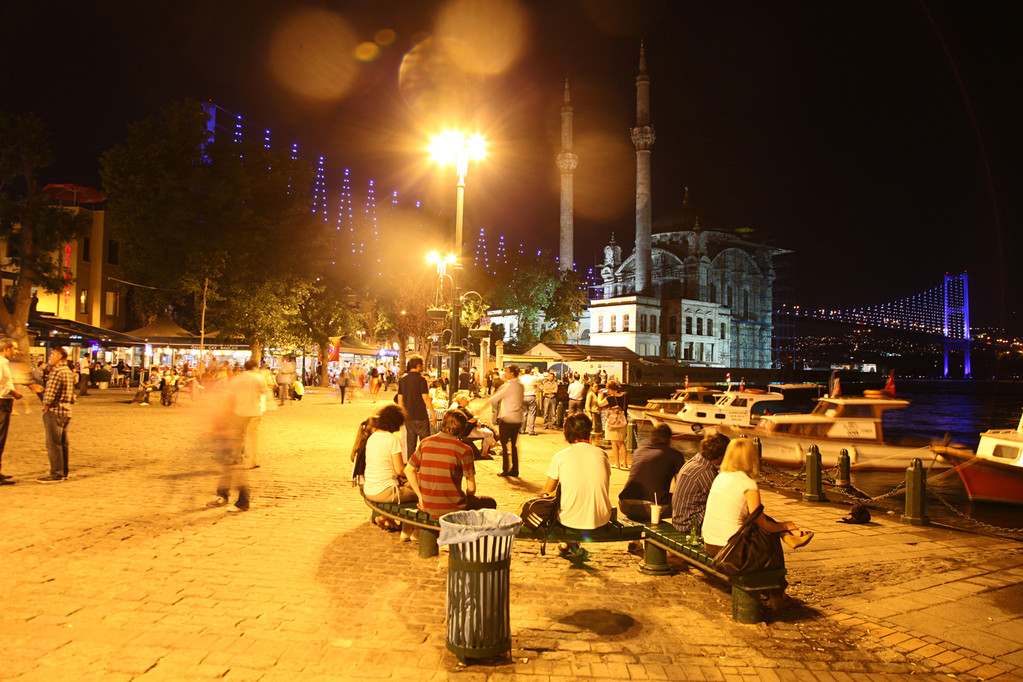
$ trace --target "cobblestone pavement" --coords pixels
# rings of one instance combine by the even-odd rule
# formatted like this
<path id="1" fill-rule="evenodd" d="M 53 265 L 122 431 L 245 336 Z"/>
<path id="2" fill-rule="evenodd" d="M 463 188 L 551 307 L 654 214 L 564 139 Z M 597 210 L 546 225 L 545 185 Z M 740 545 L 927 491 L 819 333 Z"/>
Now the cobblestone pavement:
<path id="1" fill-rule="evenodd" d="M 679 562 L 669 577 L 642 576 L 624 543 L 595 545 L 584 568 L 538 552 L 536 543 L 516 542 L 511 572 L 512 657 L 461 668 L 445 647 L 446 558 L 419 559 L 415 547 L 370 525 L 368 511 L 349 481 L 353 427 L 376 407 L 368 401 L 339 405 L 333 396 L 312 394 L 263 417 L 260 469 L 252 471 L 253 509 L 237 516 L 204 507 L 216 483 L 203 438 L 205 409 L 186 400 L 175 408 L 129 406 L 127 394 L 113 388 L 81 399 L 70 428 L 72 477 L 64 483 L 44 485 L 34 481 L 47 472 L 40 413 L 14 416 L 3 468 L 18 484 L 0 488 L 0 680 L 292 679 L 531 680 L 572 678 L 718 680 L 1020 679 L 1023 672 L 1023 552 L 1019 543 L 942 529 L 905 526 L 886 516 L 865 527 L 836 524 L 846 508 L 764 491 L 766 508 L 775 518 L 792 520 L 818 533 L 808 547 L 787 554 L 791 591 L 802 603 L 755 626 L 732 623 L 728 589 Z M 522 438 L 521 481 L 498 479 L 499 461 L 477 463 L 479 488 L 509 510 L 541 488 L 550 454 L 563 446 L 559 433 Z M 613 488 L 620 489 L 626 474 L 613 471 Z"/>

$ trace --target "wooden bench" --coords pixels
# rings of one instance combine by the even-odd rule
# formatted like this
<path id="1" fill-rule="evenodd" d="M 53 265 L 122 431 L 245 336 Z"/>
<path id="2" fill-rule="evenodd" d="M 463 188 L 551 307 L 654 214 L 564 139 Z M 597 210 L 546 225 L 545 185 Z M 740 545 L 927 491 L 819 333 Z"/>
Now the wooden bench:
<path id="1" fill-rule="evenodd" d="M 402 504 L 375 502 L 364 498 L 371 511 L 371 520 L 381 515 L 403 523 L 409 524 L 419 529 L 419 556 L 425 558 L 437 556 L 439 552 L 437 543 L 440 529 L 439 521 L 428 514 L 418 509 L 415 502 Z M 568 528 L 555 523 L 545 538 L 550 542 L 576 542 L 583 543 L 598 542 L 637 541 L 644 538 L 644 526 L 622 519 L 618 525 L 610 525 L 594 530 L 580 530 Z M 532 531 L 522 531 L 516 538 L 520 540 L 538 540 L 543 539 L 534 536 Z"/>
<path id="2" fill-rule="evenodd" d="M 782 569 L 732 576 L 725 575 L 712 567 L 713 558 L 704 550 L 702 538 L 676 530 L 672 524 L 665 521 L 656 526 L 644 526 L 644 558 L 638 569 L 643 573 L 650 575 L 665 575 L 672 572 L 666 558 L 669 552 L 690 564 L 731 585 L 733 620 L 744 623 L 755 623 L 761 621 L 761 591 L 780 588 L 786 569 Z"/>

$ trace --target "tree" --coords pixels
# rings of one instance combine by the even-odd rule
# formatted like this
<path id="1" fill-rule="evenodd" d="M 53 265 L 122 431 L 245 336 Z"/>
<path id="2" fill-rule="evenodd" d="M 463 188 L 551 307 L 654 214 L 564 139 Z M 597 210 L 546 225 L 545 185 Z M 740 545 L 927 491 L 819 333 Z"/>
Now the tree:
<path id="1" fill-rule="evenodd" d="M 131 126 L 126 143 L 109 151 L 102 158 L 103 178 L 110 200 L 111 223 L 125 245 L 123 263 L 128 280 L 157 288 L 133 291 L 135 310 L 147 319 L 169 306 L 192 309 L 198 284 L 209 285 L 217 294 L 212 300 L 208 295 L 207 323 L 225 336 L 238 335 L 245 339 L 258 359 L 263 346 L 295 343 L 287 319 L 298 312 L 296 292 L 309 282 L 308 255 L 324 227 L 310 215 L 307 194 L 312 170 L 283 153 L 272 152 L 258 144 L 210 137 L 205 110 L 197 102 L 187 101 L 170 105 L 159 114 Z"/>
<path id="2" fill-rule="evenodd" d="M 552 257 L 545 253 L 539 258 L 521 262 L 513 269 L 511 281 L 499 289 L 498 306 L 517 311 L 518 320 L 513 347 L 520 352 L 524 352 L 541 341 L 563 343 L 578 327 L 578 321 L 584 312 L 588 303 L 584 282 L 575 273 L 560 270 Z"/>
<path id="3" fill-rule="evenodd" d="M 0 236 L 8 246 L 8 258 L 5 266 L 17 271 L 13 294 L 4 298 L 0 310 L 0 320 L 5 334 L 16 341 L 20 350 L 27 356 L 29 348 L 27 324 L 32 304 L 32 289 L 37 286 L 49 292 L 59 292 L 66 283 L 62 276 L 60 257 L 61 247 L 85 235 L 90 226 L 84 214 L 57 206 L 40 188 L 37 173 L 52 162 L 48 135 L 40 118 L 30 114 L 23 117 L 13 117 L 0 112 Z"/>
<path id="4" fill-rule="evenodd" d="M 318 355 L 321 385 L 326 386 L 328 382 L 327 371 L 327 355 L 330 336 L 344 336 L 364 326 L 364 319 L 348 302 L 350 290 L 339 281 L 333 278 L 324 278 L 319 281 L 304 285 L 296 292 L 297 304 L 296 314 L 291 318 L 292 333 L 300 342 L 315 344 L 318 349 Z"/>

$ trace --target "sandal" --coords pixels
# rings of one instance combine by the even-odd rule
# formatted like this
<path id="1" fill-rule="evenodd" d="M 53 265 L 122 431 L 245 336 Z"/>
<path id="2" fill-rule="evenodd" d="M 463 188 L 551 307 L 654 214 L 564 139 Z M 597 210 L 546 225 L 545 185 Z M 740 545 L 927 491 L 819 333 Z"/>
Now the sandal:
<path id="1" fill-rule="evenodd" d="M 796 536 L 791 533 L 786 534 L 782 538 L 784 542 L 794 549 L 801 547 L 809 543 L 815 534 L 811 531 L 802 531 L 800 536 Z"/>

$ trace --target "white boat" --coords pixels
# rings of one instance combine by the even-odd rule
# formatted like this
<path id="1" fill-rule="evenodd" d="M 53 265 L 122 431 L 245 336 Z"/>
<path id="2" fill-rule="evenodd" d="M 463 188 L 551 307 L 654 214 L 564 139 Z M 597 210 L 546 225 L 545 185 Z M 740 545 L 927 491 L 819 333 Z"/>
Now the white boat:
<path id="1" fill-rule="evenodd" d="M 675 414 L 648 412 L 648 416 L 655 425 L 664 424 L 668 425 L 674 435 L 680 437 L 701 438 L 705 429 L 727 426 L 739 431 L 752 429 L 764 414 L 771 411 L 772 405 L 776 406 L 786 399 L 782 393 L 751 389 L 740 391 L 727 390 L 721 393 L 713 404 L 692 402 L 684 404 L 681 410 Z"/>
<path id="2" fill-rule="evenodd" d="M 975 453 L 963 448 L 945 445 L 937 445 L 931 448 L 934 452 L 954 465 L 971 500 L 978 500 L 1017 504 L 1023 504 L 1023 415 L 1016 429 L 995 429 L 980 433 L 980 441 Z"/>
<path id="3" fill-rule="evenodd" d="M 628 409 L 628 416 L 635 421 L 649 421 L 648 411 L 657 414 L 675 414 L 681 410 L 684 404 L 691 402 L 707 404 L 712 404 L 721 393 L 719 390 L 702 387 L 695 386 L 676 390 L 670 398 L 658 399 L 650 399 L 644 406 L 630 405 Z"/>
<path id="4" fill-rule="evenodd" d="M 783 414 L 764 416 L 752 431 L 740 431 L 736 429 L 721 429 L 722 433 L 731 437 L 742 435 L 759 438 L 762 445 L 762 460 L 785 466 L 803 466 L 811 445 L 816 445 L 821 453 L 822 465 L 829 468 L 837 466 L 841 451 L 846 449 L 852 469 L 887 470 L 904 470 L 914 458 L 919 458 L 928 467 L 947 468 L 946 464 L 937 459 L 930 451 L 928 443 L 898 443 L 886 442 L 883 437 L 882 415 L 888 410 L 906 408 L 910 401 L 883 396 L 882 391 L 867 391 L 861 396 L 822 397 L 812 412 L 807 414 Z"/>

